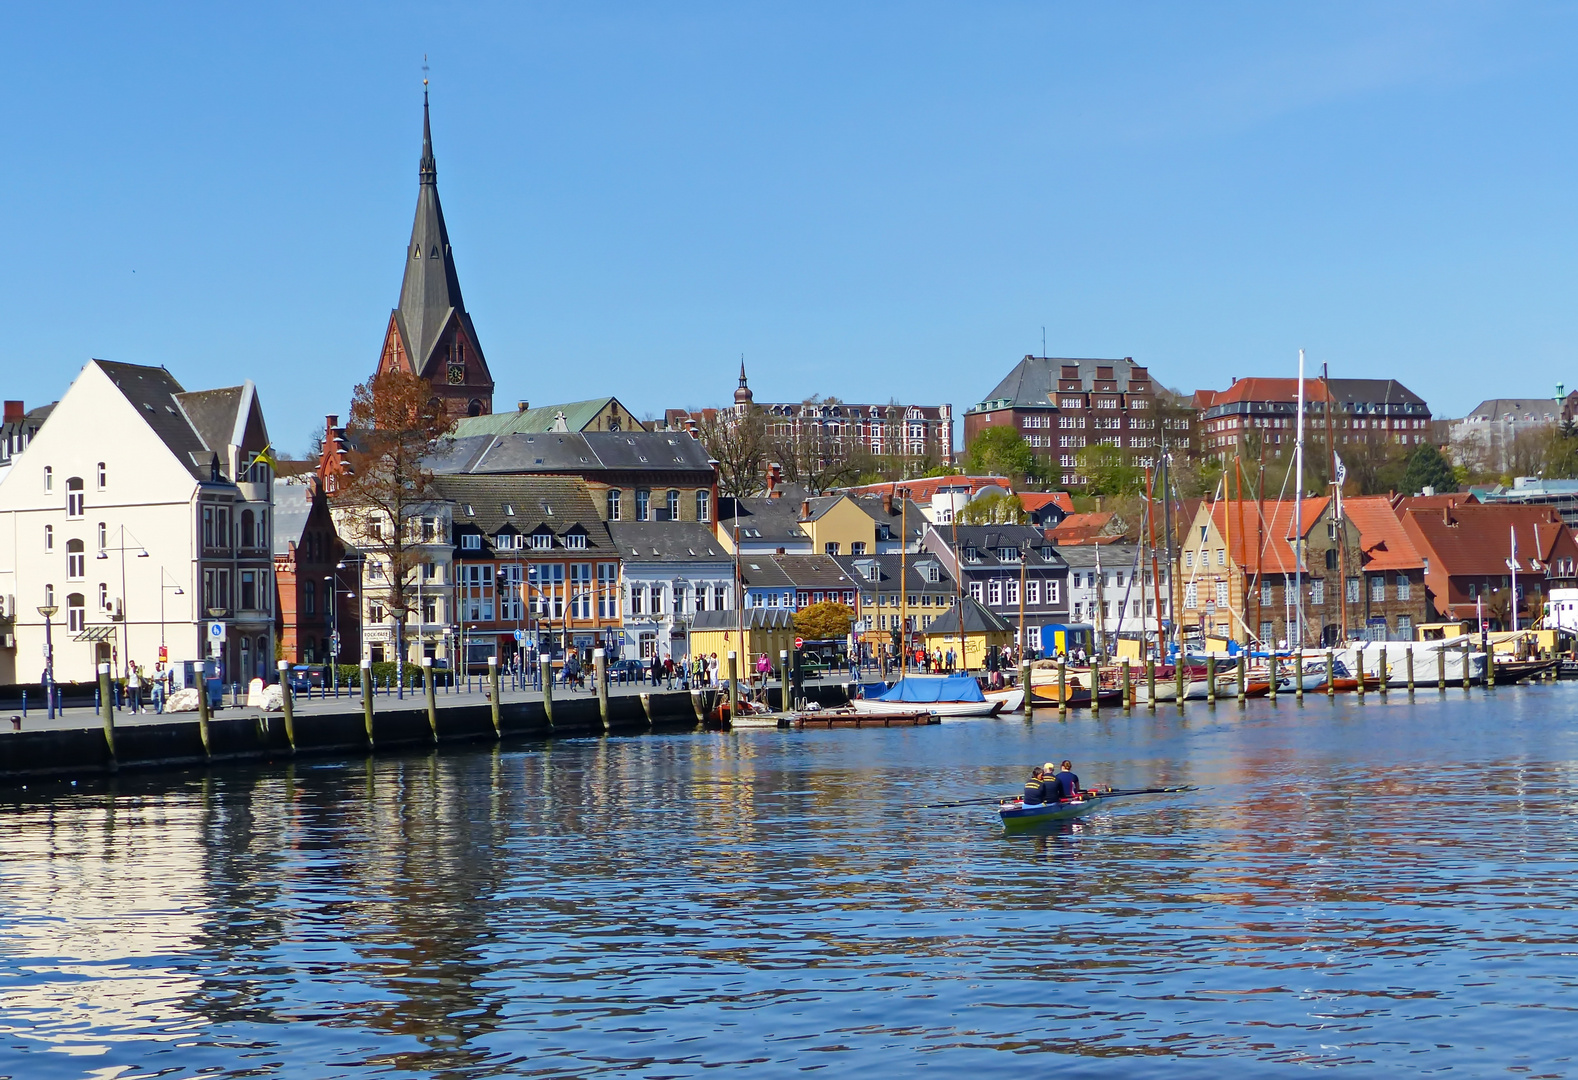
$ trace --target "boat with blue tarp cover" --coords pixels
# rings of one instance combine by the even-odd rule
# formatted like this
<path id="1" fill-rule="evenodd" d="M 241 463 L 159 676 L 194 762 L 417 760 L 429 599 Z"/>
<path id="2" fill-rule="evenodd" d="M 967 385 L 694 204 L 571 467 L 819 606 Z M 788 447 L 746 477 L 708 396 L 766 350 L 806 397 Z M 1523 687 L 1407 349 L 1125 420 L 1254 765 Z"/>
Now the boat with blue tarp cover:
<path id="1" fill-rule="evenodd" d="M 1003 702 L 987 700 L 975 678 L 968 676 L 911 676 L 901 679 L 886 691 L 876 696 L 856 699 L 850 703 L 857 712 L 876 714 L 885 713 L 910 713 L 920 710 L 946 717 L 982 717 L 994 715 L 1002 709 Z"/>

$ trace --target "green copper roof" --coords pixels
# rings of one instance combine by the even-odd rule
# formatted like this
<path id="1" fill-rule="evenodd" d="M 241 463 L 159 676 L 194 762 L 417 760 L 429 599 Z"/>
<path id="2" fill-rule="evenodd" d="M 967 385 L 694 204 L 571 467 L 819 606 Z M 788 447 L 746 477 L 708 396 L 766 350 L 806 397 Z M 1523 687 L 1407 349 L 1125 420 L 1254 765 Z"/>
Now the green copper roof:
<path id="1" fill-rule="evenodd" d="M 454 437 L 483 435 L 526 434 L 549 432 L 553 429 L 557 414 L 563 412 L 567 430 L 575 434 L 584 431 L 601 411 L 613 400 L 610 396 L 583 401 L 543 406 L 525 410 L 463 418 L 457 422 Z"/>

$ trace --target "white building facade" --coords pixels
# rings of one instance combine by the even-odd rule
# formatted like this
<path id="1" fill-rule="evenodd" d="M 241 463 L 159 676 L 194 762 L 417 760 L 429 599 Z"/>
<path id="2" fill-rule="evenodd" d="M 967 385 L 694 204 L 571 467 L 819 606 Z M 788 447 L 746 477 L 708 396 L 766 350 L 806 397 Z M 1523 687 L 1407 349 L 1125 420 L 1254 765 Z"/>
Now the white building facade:
<path id="1" fill-rule="evenodd" d="M 119 678 L 134 665 L 150 676 L 162 662 L 176 671 L 178 683 L 190 665 L 212 656 L 225 683 L 271 677 L 274 669 L 274 592 L 271 550 L 272 471 L 264 454 L 270 443 L 254 385 L 188 393 L 164 368 L 93 360 L 85 367 L 0 483 L 0 599 L 5 605 L 0 640 L 0 683 L 38 682 L 52 653 L 54 682 L 91 682 L 99 663 L 109 662 Z"/>

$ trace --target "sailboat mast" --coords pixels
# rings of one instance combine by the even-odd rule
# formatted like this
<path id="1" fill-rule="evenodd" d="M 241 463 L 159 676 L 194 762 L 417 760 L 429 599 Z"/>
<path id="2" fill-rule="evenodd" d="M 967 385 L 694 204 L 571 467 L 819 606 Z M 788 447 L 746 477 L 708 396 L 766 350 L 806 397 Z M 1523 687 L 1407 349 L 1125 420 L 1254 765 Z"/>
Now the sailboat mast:
<path id="1" fill-rule="evenodd" d="M 1303 538 L 1302 498 L 1304 482 L 1303 461 L 1305 414 L 1305 350 L 1299 349 L 1297 408 L 1297 431 L 1295 447 L 1295 525 L 1294 548 L 1295 596 L 1294 610 L 1296 629 L 1296 635 L 1292 643 L 1295 647 L 1303 645 L 1304 639 L 1302 582 Z"/>

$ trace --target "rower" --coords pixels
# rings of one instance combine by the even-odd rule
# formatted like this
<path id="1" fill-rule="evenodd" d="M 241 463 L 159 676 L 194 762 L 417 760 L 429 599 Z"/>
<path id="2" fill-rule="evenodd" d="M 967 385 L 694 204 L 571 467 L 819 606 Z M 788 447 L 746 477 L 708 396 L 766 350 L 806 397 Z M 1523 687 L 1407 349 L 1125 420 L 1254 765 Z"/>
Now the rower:
<path id="1" fill-rule="evenodd" d="M 1061 765 L 1061 769 L 1053 776 L 1053 781 L 1057 785 L 1058 797 L 1065 800 L 1076 799 L 1080 793 L 1079 778 L 1072 770 L 1072 763 L 1068 760 L 1064 760 Z M 1051 768 L 1050 763 L 1045 770 L 1051 775 Z"/>
<path id="2" fill-rule="evenodd" d="M 1046 774 L 1042 766 L 1035 766 L 1030 778 L 1025 785 L 1022 800 L 1025 805 L 1042 805 L 1049 793 L 1042 779 Z"/>

